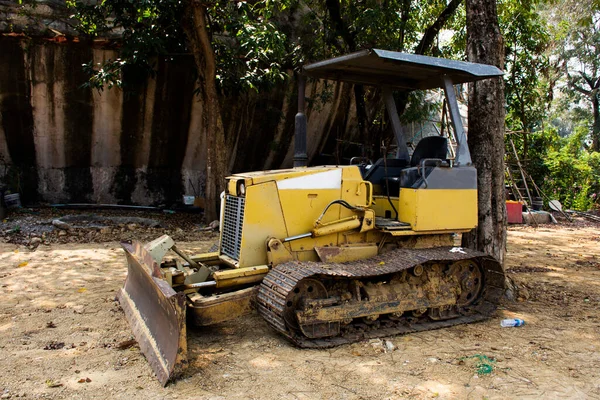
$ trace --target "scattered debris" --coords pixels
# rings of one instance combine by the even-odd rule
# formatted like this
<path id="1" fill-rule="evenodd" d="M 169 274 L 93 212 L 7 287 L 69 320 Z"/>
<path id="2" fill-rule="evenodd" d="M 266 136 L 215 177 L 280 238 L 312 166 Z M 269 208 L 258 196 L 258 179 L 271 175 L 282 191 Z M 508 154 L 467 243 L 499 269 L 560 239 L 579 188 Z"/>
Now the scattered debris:
<path id="1" fill-rule="evenodd" d="M 466 253 L 463 249 L 462 247 L 454 247 L 449 251 L 452 253 L 457 253 L 466 254 Z"/>
<path id="2" fill-rule="evenodd" d="M 50 379 L 47 379 L 45 382 L 46 386 L 50 388 L 53 388 L 65 386 L 62 383 L 56 382 Z"/>
<path id="3" fill-rule="evenodd" d="M 124 350 L 129 348 L 137 344 L 137 341 L 133 339 L 129 340 L 128 340 L 118 343 L 120 344 L 117 344 L 116 348 L 120 350 Z"/>
<path id="4" fill-rule="evenodd" d="M 387 340 L 384 341 L 385 345 L 385 348 L 387 352 L 391 352 L 395 350 L 396 348 L 396 347 L 391 341 Z"/>
<path id="5" fill-rule="evenodd" d="M 82 378 L 77 381 L 79 383 L 90 383 L 92 380 L 88 377 L 84 378 Z"/>
<path id="6" fill-rule="evenodd" d="M 207 226 L 201 229 L 203 231 L 218 231 L 219 229 L 219 222 L 218 220 L 214 220 Z"/>
<path id="7" fill-rule="evenodd" d="M 55 219 L 51 221 L 51 224 L 57 228 L 66 231 L 68 231 L 72 229 L 72 226 L 69 224 L 64 222 L 59 219 Z"/>
<path id="8" fill-rule="evenodd" d="M 51 321 L 46 323 L 46 328 L 56 328 L 56 325 Z"/>
<path id="9" fill-rule="evenodd" d="M 467 363 L 472 360 L 474 366 L 476 369 L 477 375 L 488 375 L 492 373 L 494 369 L 493 365 L 496 361 L 495 359 L 482 354 L 477 354 L 459 359 L 459 365 L 462 365 L 461 360 L 463 363 Z"/>
<path id="10" fill-rule="evenodd" d="M 553 270 L 549 268 L 545 267 L 537 267 L 519 266 L 515 266 L 517 267 L 512 267 L 508 269 L 507 270 L 508 273 L 533 273 L 548 272 L 552 272 Z"/>
<path id="11" fill-rule="evenodd" d="M 99 210 L 92 213 L 74 210 L 67 215 L 61 214 L 61 210 L 48 208 L 38 209 L 20 209 L 12 213 L 10 218 L 0 221 L 0 241 L 28 246 L 32 250 L 44 245 L 48 246 L 54 243 L 93 243 L 132 240 L 149 241 L 164 234 L 170 235 L 176 240 L 205 240 L 207 235 L 212 235 L 219 227 L 218 221 L 213 221 L 207 225 L 202 224 L 202 215 L 194 216 L 185 213 L 175 214 L 160 213 L 151 211 L 111 210 Z"/>
<path id="12" fill-rule="evenodd" d="M 391 341 L 387 340 L 376 339 L 372 339 L 368 342 L 372 347 L 374 350 L 379 351 L 385 353 L 395 351 L 396 347 Z"/>
<path id="13" fill-rule="evenodd" d="M 52 341 L 43 348 L 45 350 L 55 350 L 62 349 L 65 345 L 65 343 L 64 342 L 60 342 Z"/>
<path id="14" fill-rule="evenodd" d="M 524 325 L 525 324 L 524 320 L 516 318 L 512 318 L 510 319 L 503 319 L 500 324 L 503 327 L 519 327 Z"/>

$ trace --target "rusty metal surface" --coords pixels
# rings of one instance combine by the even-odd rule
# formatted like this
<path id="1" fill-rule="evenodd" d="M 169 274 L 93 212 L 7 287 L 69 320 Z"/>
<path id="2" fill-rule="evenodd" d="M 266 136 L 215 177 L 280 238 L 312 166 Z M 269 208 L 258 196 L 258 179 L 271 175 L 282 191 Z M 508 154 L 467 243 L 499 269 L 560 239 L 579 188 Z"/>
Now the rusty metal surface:
<path id="1" fill-rule="evenodd" d="M 187 310 L 190 314 L 191 322 L 198 326 L 206 326 L 234 319 L 252 312 L 256 296 L 258 290 L 258 286 L 252 287 L 232 292 L 205 297 L 198 295 L 190 297 L 190 303 Z"/>
<path id="2" fill-rule="evenodd" d="M 462 252 L 450 252 L 450 246 L 431 249 L 400 249 L 366 260 L 342 264 L 303 262 L 290 262 L 273 268 L 261 284 L 257 299 L 259 312 L 271 326 L 300 347 L 317 348 L 325 348 L 369 338 L 386 336 L 439 328 L 481 320 L 489 317 L 494 311 L 503 292 L 504 284 L 504 274 L 500 265 L 492 258 L 482 253 L 467 249 Z M 459 261 L 462 260 L 473 260 L 479 264 L 484 281 L 479 298 L 471 304 L 461 309 L 462 315 L 443 320 L 419 320 L 414 323 L 390 323 L 384 326 L 374 326 L 369 329 L 344 332 L 339 336 L 324 338 L 311 339 L 290 327 L 285 318 L 286 312 L 286 303 L 289 295 L 303 279 L 345 279 L 358 280 L 396 273 L 424 263 L 440 261 Z"/>
<path id="3" fill-rule="evenodd" d="M 369 245 L 368 243 L 363 245 L 341 246 L 315 247 L 314 248 L 321 261 L 327 263 L 341 263 L 364 259 L 373 257 L 377 255 L 378 249 L 376 244 Z"/>
<path id="4" fill-rule="evenodd" d="M 185 293 L 177 293 L 162 279 L 155 275 L 160 274 L 160 269 L 149 254 L 139 242 L 132 243 L 122 243 L 128 260 L 128 273 L 124 287 L 119 292 L 117 296 L 142 352 L 149 362 L 159 381 L 164 386 L 170 380 L 180 375 L 187 366 L 186 309 Z"/>

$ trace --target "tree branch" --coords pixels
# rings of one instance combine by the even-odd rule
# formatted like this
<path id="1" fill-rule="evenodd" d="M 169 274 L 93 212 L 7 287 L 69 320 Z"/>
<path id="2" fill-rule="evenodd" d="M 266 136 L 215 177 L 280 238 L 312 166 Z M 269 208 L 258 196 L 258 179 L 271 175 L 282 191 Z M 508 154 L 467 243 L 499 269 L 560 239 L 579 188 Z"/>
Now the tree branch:
<path id="1" fill-rule="evenodd" d="M 410 15 L 410 9 L 412 0 L 403 0 L 401 7 L 401 26 L 399 38 L 399 45 L 400 51 L 404 51 L 404 47 L 406 28 Z"/>
<path id="2" fill-rule="evenodd" d="M 355 34 L 349 30 L 347 26 L 342 19 L 341 14 L 341 6 L 339 0 L 326 0 L 326 7 L 335 27 L 337 33 L 344 41 L 348 45 L 350 52 L 356 51 Z"/>
<path id="3" fill-rule="evenodd" d="M 462 0 L 451 0 L 450 2 L 438 17 L 435 22 L 426 29 L 421 40 L 415 49 L 415 54 L 419 54 L 423 55 L 429 52 L 433 45 L 435 39 L 447 21 L 455 12 L 460 4 L 461 4 Z"/>
<path id="4" fill-rule="evenodd" d="M 572 79 L 570 82 L 569 80 L 569 85 L 574 89 L 579 92 L 586 95 L 586 96 L 590 96 L 592 92 L 588 90 L 584 89 L 576 84 Z"/>

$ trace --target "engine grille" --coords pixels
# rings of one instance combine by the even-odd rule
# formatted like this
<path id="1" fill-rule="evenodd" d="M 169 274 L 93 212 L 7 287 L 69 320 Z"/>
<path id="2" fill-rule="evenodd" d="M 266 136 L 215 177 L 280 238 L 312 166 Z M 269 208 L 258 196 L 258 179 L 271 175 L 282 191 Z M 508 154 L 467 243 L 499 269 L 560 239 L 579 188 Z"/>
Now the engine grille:
<path id="1" fill-rule="evenodd" d="M 226 255 L 237 261 L 239 258 L 241 246 L 243 221 L 245 204 L 245 198 L 227 195 L 225 199 L 225 205 L 222 231 L 221 248 L 222 254 Z"/>

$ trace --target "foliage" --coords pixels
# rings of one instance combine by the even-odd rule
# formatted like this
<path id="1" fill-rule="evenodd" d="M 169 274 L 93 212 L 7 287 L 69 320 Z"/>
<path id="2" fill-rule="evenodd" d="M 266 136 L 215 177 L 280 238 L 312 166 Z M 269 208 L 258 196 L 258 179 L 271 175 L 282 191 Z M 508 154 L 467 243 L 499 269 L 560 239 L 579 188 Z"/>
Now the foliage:
<path id="1" fill-rule="evenodd" d="M 157 55 L 164 56 L 185 51 L 183 32 L 179 23 L 173 23 L 181 18 L 183 11 L 183 5 L 181 1 L 175 0 L 148 0 L 130 1 L 110 0 L 94 3 L 76 0 L 68 0 L 67 4 L 74 12 L 74 16 L 79 22 L 78 30 L 91 38 L 120 36 L 122 44 L 119 49 L 119 58 L 95 65 L 91 61 L 83 67 L 90 75 L 89 86 L 100 90 L 105 86 L 122 86 L 122 69 L 129 68 L 153 75 Z"/>
<path id="2" fill-rule="evenodd" d="M 230 90 L 240 88 L 258 90 L 283 81 L 288 77 L 284 69 L 291 65 L 290 59 L 291 55 L 287 36 L 282 30 L 275 16 L 286 11 L 289 5 L 287 1 L 275 2 L 267 0 L 252 2 L 234 2 L 226 0 L 213 2 L 209 8 L 209 12 L 213 37 L 213 47 L 215 52 L 218 68 L 217 79 L 222 88 Z"/>
<path id="3" fill-rule="evenodd" d="M 600 151 L 600 2 L 593 0 L 576 1 L 572 0 L 565 0 L 554 8 L 549 17 L 552 22 L 554 40 L 553 55 L 557 60 L 557 73 L 565 84 L 561 85 L 563 100 L 559 106 L 564 111 L 591 115 L 588 136 L 594 151 Z"/>
<path id="4" fill-rule="evenodd" d="M 530 146 L 528 150 L 528 172 L 546 195 L 553 199 L 558 199 L 567 208 L 585 211 L 599 206 L 600 186 L 600 153 L 589 150 L 585 143 L 585 137 L 589 133 L 585 123 L 576 127 L 573 134 L 561 138 L 556 127 L 552 126 L 530 135 Z"/>
<path id="5" fill-rule="evenodd" d="M 528 132 L 533 132 L 541 127 L 541 123 L 545 116 L 549 100 L 548 82 L 544 78 L 548 72 L 549 62 L 546 50 L 549 44 L 550 38 L 546 24 L 537 11 L 537 4 L 539 0 L 505 0 L 498 3 L 499 19 L 505 42 L 505 93 L 507 104 L 507 116 L 506 125 L 509 130 L 520 130 Z"/>
<path id="6" fill-rule="evenodd" d="M 182 56 L 189 56 L 186 40 L 181 24 L 187 0 L 138 0 L 134 1 L 106 0 L 94 4 L 85 1 L 69 0 L 67 5 L 74 10 L 74 16 L 79 22 L 79 31 L 93 38 L 120 36 L 119 58 L 99 64 L 88 63 L 84 67 L 90 75 L 89 86 L 101 90 L 105 87 L 122 86 L 121 75 L 128 68 L 153 75 L 155 71 L 157 56 L 172 61 Z M 266 0 L 251 3 L 245 2 L 217 1 L 209 5 L 210 27 L 217 64 L 217 80 L 224 89 L 254 89 L 284 80 L 287 76 L 283 67 L 289 54 L 285 36 L 272 20 L 273 12 L 282 12 L 286 7 L 286 2 L 274 2 Z"/>

